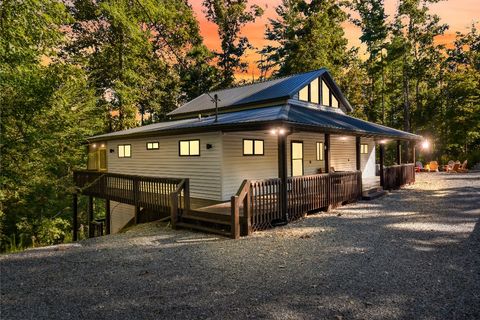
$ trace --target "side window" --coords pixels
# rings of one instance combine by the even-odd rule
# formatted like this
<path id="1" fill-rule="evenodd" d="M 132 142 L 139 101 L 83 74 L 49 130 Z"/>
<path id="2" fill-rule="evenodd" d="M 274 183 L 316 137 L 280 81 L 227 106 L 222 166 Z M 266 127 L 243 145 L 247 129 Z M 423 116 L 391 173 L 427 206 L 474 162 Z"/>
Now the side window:
<path id="1" fill-rule="evenodd" d="M 360 153 L 363 154 L 368 154 L 368 144 L 361 144 Z"/>
<path id="2" fill-rule="evenodd" d="M 243 142 L 243 155 L 246 156 L 264 155 L 264 141 L 259 139 L 244 139 Z"/>
<path id="3" fill-rule="evenodd" d="M 147 142 L 146 145 L 146 149 L 149 150 L 158 150 L 159 148 L 159 142 L 157 141 L 153 142 Z"/>
<path id="4" fill-rule="evenodd" d="M 131 156 L 131 145 L 129 144 L 121 144 L 123 145 L 118 145 L 118 157 L 121 158 L 130 158 Z"/>
<path id="5" fill-rule="evenodd" d="M 183 140 L 179 141 L 179 155 L 182 156 L 200 156 L 200 140 L 196 139 L 197 140 Z"/>
<path id="6" fill-rule="evenodd" d="M 316 145 L 316 160 L 319 161 L 323 161 L 324 159 L 324 143 L 322 142 L 317 142 Z"/>

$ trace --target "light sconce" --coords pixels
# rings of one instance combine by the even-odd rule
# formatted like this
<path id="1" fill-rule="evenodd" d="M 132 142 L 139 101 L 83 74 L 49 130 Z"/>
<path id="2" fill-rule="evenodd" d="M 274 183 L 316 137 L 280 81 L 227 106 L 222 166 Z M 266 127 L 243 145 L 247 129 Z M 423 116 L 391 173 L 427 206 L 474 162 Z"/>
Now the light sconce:
<path id="1" fill-rule="evenodd" d="M 101 148 L 105 148 L 105 144 L 101 144 L 100 148 L 101 146 Z"/>
<path id="2" fill-rule="evenodd" d="M 286 129 L 282 128 L 274 128 L 270 130 L 270 133 L 273 135 L 284 135 L 286 133 Z"/>
<path id="3" fill-rule="evenodd" d="M 422 149 L 424 150 L 428 150 L 430 147 L 430 142 L 428 140 L 424 140 L 421 145 Z"/>
<path id="4" fill-rule="evenodd" d="M 212 149 L 213 147 L 213 145 L 211 144 L 206 144 L 206 149 Z"/>
<path id="5" fill-rule="evenodd" d="M 114 153 L 116 151 L 114 149 L 110 149 L 109 151 L 110 153 Z"/>
<path id="6" fill-rule="evenodd" d="M 380 140 L 379 143 L 381 144 L 385 144 L 389 141 L 386 139 L 382 139 L 384 140 Z"/>
<path id="7" fill-rule="evenodd" d="M 92 144 L 92 148 L 96 148 L 98 146 L 95 144 L 96 143 Z"/>
<path id="8" fill-rule="evenodd" d="M 349 138 L 346 136 L 342 136 L 341 138 L 340 136 L 340 140 L 345 141 Z"/>

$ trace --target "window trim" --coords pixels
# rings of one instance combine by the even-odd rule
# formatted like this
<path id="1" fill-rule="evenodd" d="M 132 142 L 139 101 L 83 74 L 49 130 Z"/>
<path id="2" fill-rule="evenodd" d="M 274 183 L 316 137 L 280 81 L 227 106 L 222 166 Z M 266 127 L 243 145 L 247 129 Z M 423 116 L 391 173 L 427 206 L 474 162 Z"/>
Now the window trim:
<path id="1" fill-rule="evenodd" d="M 146 144 L 146 150 L 159 150 L 159 141 L 147 141 Z M 155 148 L 149 148 L 148 146 L 149 144 L 153 144 L 156 143 L 157 145 L 157 147 Z"/>
<path id="2" fill-rule="evenodd" d="M 131 158 L 132 156 L 132 148 L 131 144 L 118 144 L 117 147 L 117 157 L 120 158 Z M 130 154 L 129 156 L 125 156 L 125 149 L 124 152 L 124 156 L 121 157 L 119 151 L 121 146 L 126 147 L 124 146 L 129 146 L 130 148 Z"/>
<path id="3" fill-rule="evenodd" d="M 323 141 L 317 141 L 315 147 L 316 145 L 316 161 L 324 161 L 325 157 L 324 155 L 325 151 L 325 145 Z M 322 152 L 320 154 L 320 158 L 319 155 L 319 148 Z M 320 149 L 319 147 L 320 144 Z"/>
<path id="4" fill-rule="evenodd" d="M 178 143 L 178 153 L 179 157 L 200 157 L 201 153 L 201 146 L 200 139 L 188 139 L 186 140 L 179 140 Z M 198 154 L 196 154 L 192 155 L 190 152 L 190 143 L 193 141 L 198 141 L 199 148 L 198 149 Z M 188 155 L 182 155 L 181 152 L 181 142 L 188 142 Z"/>
<path id="5" fill-rule="evenodd" d="M 264 139 L 249 139 L 245 138 L 243 139 L 242 140 L 242 152 L 243 156 L 264 156 L 265 154 L 265 143 Z M 252 154 L 245 154 L 245 148 L 244 144 L 246 140 L 248 141 L 252 141 Z M 255 141 L 262 141 L 262 146 L 263 146 L 261 154 L 256 154 L 255 151 Z"/>

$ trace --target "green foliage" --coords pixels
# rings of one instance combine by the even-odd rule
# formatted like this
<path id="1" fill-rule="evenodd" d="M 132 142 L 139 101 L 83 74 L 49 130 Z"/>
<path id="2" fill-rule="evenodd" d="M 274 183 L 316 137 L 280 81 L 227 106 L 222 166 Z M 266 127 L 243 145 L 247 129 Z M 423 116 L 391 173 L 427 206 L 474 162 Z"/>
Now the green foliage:
<path id="1" fill-rule="evenodd" d="M 256 5 L 252 5 L 247 10 L 247 0 L 204 0 L 205 13 L 207 18 L 218 26 L 218 32 L 221 42 L 222 52 L 216 53 L 218 60 L 218 64 L 221 74 L 221 82 L 218 87 L 224 88 L 232 85 L 235 80 L 235 71 L 243 72 L 247 70 L 248 64 L 241 59 L 247 49 L 252 49 L 247 37 L 240 35 L 241 28 L 247 24 L 253 22 L 263 14 L 263 9 Z"/>
<path id="2" fill-rule="evenodd" d="M 266 39 L 275 43 L 267 46 L 260 52 L 266 56 L 266 63 L 259 66 L 265 69 L 274 69 L 277 75 L 288 75 L 294 73 L 303 72 L 324 67 L 328 68 L 335 76 L 339 76 L 347 60 L 347 43 L 341 23 L 346 21 L 347 16 L 336 0 L 315 0 L 311 1 L 299 0 L 284 0 L 276 9 L 279 18 L 270 19 L 270 25 L 266 32 Z"/>

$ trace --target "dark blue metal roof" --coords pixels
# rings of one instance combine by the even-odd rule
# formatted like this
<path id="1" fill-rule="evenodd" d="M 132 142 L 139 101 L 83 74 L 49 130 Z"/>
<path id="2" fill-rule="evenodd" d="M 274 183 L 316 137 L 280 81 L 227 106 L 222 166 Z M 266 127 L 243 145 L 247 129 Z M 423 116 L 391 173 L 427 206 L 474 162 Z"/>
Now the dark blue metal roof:
<path id="1" fill-rule="evenodd" d="M 348 110 L 352 110 L 351 106 L 346 100 L 335 82 L 326 69 L 322 68 L 317 70 L 312 71 L 248 85 L 210 92 L 209 94 L 203 94 L 169 113 L 170 117 L 184 114 L 203 113 L 214 110 L 214 105 L 212 98 L 216 93 L 220 101 L 218 104 L 219 109 L 235 107 L 244 105 L 259 104 L 269 101 L 284 100 L 291 98 L 300 90 L 316 78 L 322 76 L 330 85 L 331 89 L 335 92 L 337 97 Z"/>
<path id="2" fill-rule="evenodd" d="M 256 125 L 262 124 L 266 126 L 282 124 L 289 125 L 299 130 L 325 132 L 341 133 L 388 138 L 419 140 L 420 136 L 348 116 L 340 112 L 322 110 L 290 103 L 282 105 L 231 112 L 218 115 L 218 121 L 212 116 L 200 119 L 196 118 L 164 122 L 96 136 L 88 139 L 94 141 L 133 137 L 141 135 L 151 135 L 160 134 L 165 135 L 177 133 L 184 131 L 196 131 L 200 132 L 217 131 L 225 129 L 250 130 Z"/>

